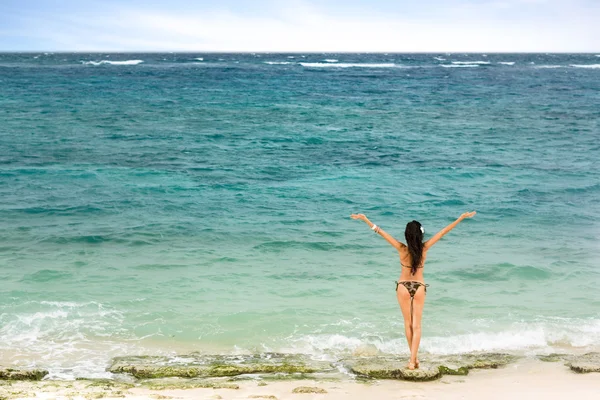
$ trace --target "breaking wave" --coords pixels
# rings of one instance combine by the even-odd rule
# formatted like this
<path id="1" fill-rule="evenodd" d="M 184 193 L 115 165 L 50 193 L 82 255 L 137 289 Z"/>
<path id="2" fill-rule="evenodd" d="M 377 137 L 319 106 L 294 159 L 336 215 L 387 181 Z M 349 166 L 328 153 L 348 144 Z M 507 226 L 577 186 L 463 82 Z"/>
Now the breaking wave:
<path id="1" fill-rule="evenodd" d="M 82 61 L 82 64 L 87 65 L 95 65 L 95 66 L 108 64 L 109 65 L 135 65 L 145 62 L 142 60 L 132 60 L 118 61 L 102 60 L 100 61 Z"/>

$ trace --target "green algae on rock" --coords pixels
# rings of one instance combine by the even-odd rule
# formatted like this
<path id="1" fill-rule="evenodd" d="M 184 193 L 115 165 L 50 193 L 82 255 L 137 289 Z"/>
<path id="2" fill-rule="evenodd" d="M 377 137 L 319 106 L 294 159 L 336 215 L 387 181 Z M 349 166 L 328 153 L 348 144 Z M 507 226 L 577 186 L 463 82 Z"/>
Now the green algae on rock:
<path id="1" fill-rule="evenodd" d="M 44 377 L 49 373 L 47 370 L 37 369 L 24 369 L 4 368 L 0 367 L 0 380 L 31 380 L 36 381 L 40 380 Z"/>
<path id="2" fill-rule="evenodd" d="M 378 356 L 365 358 L 347 360 L 345 363 L 352 373 L 378 379 L 395 379 L 417 381 L 428 381 L 438 379 L 442 375 L 437 365 L 431 368 L 425 367 L 413 370 L 406 369 L 407 360 L 388 356 Z"/>
<path id="3" fill-rule="evenodd" d="M 457 375 L 461 376 L 468 375 L 469 370 L 468 368 L 464 366 L 456 367 L 451 367 L 444 365 L 439 365 L 439 370 L 442 375 Z"/>
<path id="4" fill-rule="evenodd" d="M 350 371 L 360 376 L 364 376 L 377 379 L 394 379 L 416 381 L 429 381 L 438 379 L 445 375 L 467 375 L 470 369 L 479 368 L 498 368 L 516 360 L 517 357 L 509 354 L 497 353 L 483 353 L 481 354 L 468 354 L 438 358 L 430 360 L 427 363 L 421 362 L 421 368 L 413 370 L 407 368 L 408 359 L 391 356 L 386 356 L 366 357 L 355 359 L 343 360 L 343 362 Z"/>
<path id="5" fill-rule="evenodd" d="M 294 374 L 298 373 L 303 374 L 332 370 L 331 364 L 327 362 L 311 360 L 308 356 L 294 354 L 264 353 L 263 354 L 228 356 L 223 355 L 209 356 L 195 354 L 180 356 L 176 358 L 147 356 L 121 357 L 114 358 L 113 363 L 108 370 L 113 373 L 128 373 L 139 379 L 147 379 L 169 377 L 193 378 L 200 377 L 218 377 L 265 373 L 270 374 L 279 373 Z"/>
<path id="6" fill-rule="evenodd" d="M 185 389 L 205 388 L 220 389 L 239 389 L 239 385 L 231 383 L 216 380 L 196 379 L 188 379 L 176 377 L 171 378 L 153 379 L 145 380 L 141 382 L 141 386 L 153 390 L 162 390 Z"/>
<path id="7" fill-rule="evenodd" d="M 561 361 L 570 360 L 572 356 L 567 354 L 557 353 L 550 353 L 552 354 L 544 355 L 538 355 L 535 357 L 542 361 L 547 362 L 557 362 Z"/>

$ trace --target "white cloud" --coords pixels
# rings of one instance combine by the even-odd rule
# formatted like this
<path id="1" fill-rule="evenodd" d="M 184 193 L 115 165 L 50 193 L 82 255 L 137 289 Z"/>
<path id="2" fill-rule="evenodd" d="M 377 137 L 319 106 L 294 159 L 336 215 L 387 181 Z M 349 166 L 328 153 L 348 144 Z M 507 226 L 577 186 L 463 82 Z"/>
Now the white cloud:
<path id="1" fill-rule="evenodd" d="M 291 4 L 277 6 L 260 16 L 248 16 L 225 10 L 187 13 L 179 11 L 123 8 L 108 10 L 101 15 L 76 14 L 68 16 L 46 15 L 26 20 L 23 26 L 29 36 L 36 35 L 46 43 L 54 43 L 54 50 L 99 51 L 363 51 L 399 52 L 438 51 L 450 52 L 467 51 L 598 51 L 600 46 L 597 39 L 600 35 L 600 14 L 598 6 L 587 6 L 584 0 L 574 0 L 569 3 L 557 0 L 507 0 L 476 4 L 469 3 L 436 9 L 429 18 L 412 18 L 408 15 L 386 14 L 382 12 L 366 11 L 359 16 L 355 13 L 343 15 L 319 8 L 310 3 L 296 1 Z"/>

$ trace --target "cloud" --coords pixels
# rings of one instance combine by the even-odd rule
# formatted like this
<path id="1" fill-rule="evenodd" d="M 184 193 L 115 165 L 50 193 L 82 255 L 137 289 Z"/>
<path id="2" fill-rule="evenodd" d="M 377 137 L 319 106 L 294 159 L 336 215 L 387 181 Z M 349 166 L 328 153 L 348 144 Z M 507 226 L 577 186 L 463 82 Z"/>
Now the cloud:
<path id="1" fill-rule="evenodd" d="M 484 2 L 454 1 L 440 2 L 428 12 L 413 7 L 409 13 L 395 7 L 388 12 L 374 2 L 369 8 L 356 6 L 343 8 L 317 6 L 310 2 L 275 3 L 261 12 L 233 12 L 233 7 L 188 11 L 175 7 L 171 9 L 112 5 L 101 11 L 87 12 L 83 11 L 55 14 L 48 12 L 21 17 L 19 26 L 11 28 L 12 37 L 19 37 L 33 50 L 36 42 L 53 48 L 37 48 L 37 50 L 110 51 L 299 51 L 409 52 L 430 51 L 456 52 L 463 51 L 481 52 L 540 51 L 598 51 L 600 32 L 600 6 L 583 0 L 562 1 L 556 0 L 505 0 Z"/>

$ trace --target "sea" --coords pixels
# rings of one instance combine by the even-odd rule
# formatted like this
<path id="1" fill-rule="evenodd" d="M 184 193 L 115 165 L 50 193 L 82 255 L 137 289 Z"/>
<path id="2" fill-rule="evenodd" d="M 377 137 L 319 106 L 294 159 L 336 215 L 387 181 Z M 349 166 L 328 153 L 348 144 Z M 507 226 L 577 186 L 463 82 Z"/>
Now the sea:
<path id="1" fill-rule="evenodd" d="M 401 242 L 407 221 L 420 220 L 427 239 L 467 211 L 477 210 L 476 217 L 463 221 L 429 251 L 425 272 L 427 291 L 420 356 L 508 351 L 530 357 L 554 352 L 573 353 L 600 350 L 600 54 L 190 53 L 0 53 L 0 365 L 48 368 L 50 379 L 111 376 L 106 370 L 112 357 L 132 355 L 299 353 L 327 361 L 369 350 L 403 356 L 409 355 L 394 283 L 401 273 L 398 251 L 350 214 L 362 213 Z"/>

